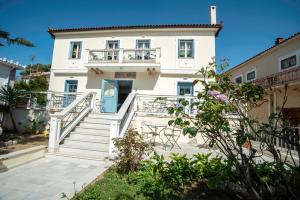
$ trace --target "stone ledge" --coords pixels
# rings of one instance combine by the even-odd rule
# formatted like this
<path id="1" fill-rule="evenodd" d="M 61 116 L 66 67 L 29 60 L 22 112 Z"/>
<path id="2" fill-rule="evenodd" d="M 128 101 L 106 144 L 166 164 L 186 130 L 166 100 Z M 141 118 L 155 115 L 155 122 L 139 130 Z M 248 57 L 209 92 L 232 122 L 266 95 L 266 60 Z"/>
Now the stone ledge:
<path id="1" fill-rule="evenodd" d="M 41 145 L 39 146 L 38 146 L 22 150 L 10 153 L 3 155 L 0 156 L 0 172 L 6 171 L 10 169 L 26 163 L 43 157 L 45 156 L 46 150 L 47 149 L 46 145 Z"/>

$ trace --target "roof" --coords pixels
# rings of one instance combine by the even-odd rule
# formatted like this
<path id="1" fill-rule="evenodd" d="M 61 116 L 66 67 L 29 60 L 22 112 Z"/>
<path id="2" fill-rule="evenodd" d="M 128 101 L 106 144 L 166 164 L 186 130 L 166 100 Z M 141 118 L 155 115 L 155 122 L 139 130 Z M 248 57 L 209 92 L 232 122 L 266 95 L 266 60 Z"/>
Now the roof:
<path id="1" fill-rule="evenodd" d="M 221 30 L 223 26 L 221 22 L 220 24 L 175 24 L 155 25 L 144 25 L 124 26 L 115 26 L 99 27 L 95 27 L 75 28 L 65 28 L 59 29 L 49 28 L 48 31 L 53 38 L 55 33 L 70 32 L 79 32 L 94 31 L 113 30 L 121 30 L 140 29 L 173 29 L 182 28 L 180 29 L 189 28 L 216 28 L 218 29 L 215 35 L 217 36 Z"/>
<path id="2" fill-rule="evenodd" d="M 22 65 L 17 62 L 15 62 L 12 60 L 8 60 L 5 58 L 0 58 L 0 64 L 4 64 L 6 66 L 19 70 L 23 70 L 24 68 Z"/>
<path id="3" fill-rule="evenodd" d="M 267 53 L 278 48 L 282 47 L 283 44 L 285 44 L 292 39 L 298 36 L 300 36 L 300 32 L 299 32 L 295 33 L 295 34 L 291 36 L 286 39 L 284 39 L 281 43 L 277 44 L 274 45 L 268 48 L 253 56 L 239 64 L 232 68 L 226 71 L 228 72 L 233 70 L 239 67 L 244 64 L 248 63 L 249 62 L 257 57 L 258 57 Z"/>

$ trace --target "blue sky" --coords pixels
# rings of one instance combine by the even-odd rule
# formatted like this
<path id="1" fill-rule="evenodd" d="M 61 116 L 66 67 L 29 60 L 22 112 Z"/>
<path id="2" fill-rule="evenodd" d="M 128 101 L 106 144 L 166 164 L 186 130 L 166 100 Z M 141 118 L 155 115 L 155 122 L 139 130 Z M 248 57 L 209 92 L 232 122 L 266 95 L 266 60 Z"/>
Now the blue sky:
<path id="1" fill-rule="evenodd" d="M 116 0 L 112 1 L 92 0 L 10 0 L 0 0 L 0 23 L 1 29 L 8 30 L 14 37 L 23 37 L 33 42 L 37 46 L 34 48 L 30 48 L 18 46 L 0 47 L 0 57 L 6 57 L 20 62 L 25 65 L 30 63 L 30 56 L 35 55 L 35 63 L 51 63 L 53 41 L 47 32 L 48 27 L 57 28 L 98 26 L 151 24 L 207 23 L 209 23 L 209 14 L 208 10 L 210 5 L 217 5 L 217 21 L 224 21 L 224 27 L 217 39 L 216 48 L 216 56 L 217 60 L 226 58 L 230 60 L 230 66 L 234 66 L 253 55 L 273 45 L 276 37 L 287 37 L 299 31 L 300 31 L 300 0 L 217 0 L 213 1 L 205 0 Z"/>

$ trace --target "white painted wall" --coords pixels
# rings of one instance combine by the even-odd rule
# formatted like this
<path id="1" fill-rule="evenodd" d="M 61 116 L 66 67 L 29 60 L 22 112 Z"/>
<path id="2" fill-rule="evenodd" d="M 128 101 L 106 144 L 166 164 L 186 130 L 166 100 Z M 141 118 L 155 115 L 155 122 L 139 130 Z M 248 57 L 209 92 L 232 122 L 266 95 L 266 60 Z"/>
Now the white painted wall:
<path id="1" fill-rule="evenodd" d="M 161 94 L 176 95 L 177 89 L 177 81 L 184 81 L 191 82 L 196 79 L 202 77 L 196 77 L 193 73 L 203 67 L 207 66 L 215 55 L 215 30 L 211 29 L 202 29 L 188 30 L 182 29 L 180 30 L 157 30 L 117 31 L 110 31 L 60 34 L 55 37 L 53 54 L 51 78 L 50 83 L 49 90 L 56 91 L 64 91 L 65 80 L 78 80 L 78 92 L 94 91 L 98 92 L 98 98 L 100 98 L 100 79 L 114 79 L 114 73 L 109 72 L 105 72 L 101 76 L 97 75 L 92 71 L 87 72 L 85 65 L 86 49 L 105 49 L 107 40 L 120 40 L 120 48 L 127 49 L 131 49 L 136 48 L 136 39 L 151 39 L 151 48 L 161 48 L 161 56 L 160 60 L 161 66 L 161 70 L 169 70 L 168 73 L 157 73 L 153 75 L 146 74 L 146 66 L 143 72 L 138 72 L 136 77 L 133 81 L 133 89 L 140 93 L 149 94 Z M 182 59 L 178 59 L 178 39 L 194 39 L 194 58 Z M 82 50 L 81 59 L 69 59 L 70 41 L 82 41 Z M 194 91 L 200 91 L 200 86 L 195 86 Z M 176 71 L 176 69 L 185 71 L 186 73 Z M 173 70 L 173 74 L 169 73 Z M 64 73 L 56 73 L 60 71 Z"/>
<path id="2" fill-rule="evenodd" d="M 0 89 L 2 86 L 6 86 L 8 85 L 10 80 L 12 77 L 12 72 L 13 74 L 12 70 L 13 70 L 12 68 L 5 65 L 1 63 L 0 64 Z M 12 81 L 15 79 L 13 78 L 14 79 L 10 81 Z"/>

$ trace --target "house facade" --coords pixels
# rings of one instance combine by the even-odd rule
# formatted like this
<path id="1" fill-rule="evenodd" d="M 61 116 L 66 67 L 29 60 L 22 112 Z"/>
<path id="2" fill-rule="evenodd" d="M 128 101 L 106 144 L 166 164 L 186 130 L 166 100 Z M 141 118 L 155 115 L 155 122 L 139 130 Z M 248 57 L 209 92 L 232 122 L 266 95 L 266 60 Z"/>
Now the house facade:
<path id="1" fill-rule="evenodd" d="M 177 143 L 186 143 L 191 142 L 191 138 L 182 134 L 174 128 L 168 127 L 168 121 L 173 117 L 167 114 L 166 108 L 172 104 L 176 103 L 179 98 L 185 98 L 192 102 L 196 94 L 202 89 L 200 84 L 193 85 L 193 80 L 203 78 L 196 74 L 202 67 L 206 67 L 215 58 L 215 40 L 222 28 L 222 24 L 216 23 L 216 6 L 210 6 L 210 23 L 206 24 L 145 25 L 63 29 L 48 29 L 54 41 L 53 56 L 52 60 L 48 100 L 50 109 L 56 107 L 61 111 L 51 115 L 48 151 L 67 156 L 99 159 L 111 155 L 114 149 L 113 138 L 123 137 L 129 127 L 135 128 L 144 136 L 155 142 L 169 143 L 173 147 Z M 194 114 L 193 108 L 186 106 L 184 110 L 190 114 Z M 157 97 L 164 97 L 168 101 L 162 100 L 157 101 Z"/>
<path id="2" fill-rule="evenodd" d="M 250 111 L 250 116 L 251 115 L 258 120 L 263 121 L 267 121 L 270 114 L 275 113 L 284 105 L 283 114 L 292 120 L 295 124 L 300 124 L 300 33 L 297 33 L 288 38 L 276 38 L 275 45 L 261 52 L 254 56 L 231 69 L 227 71 L 231 75 L 232 81 L 237 83 L 250 82 L 260 85 L 266 89 L 266 92 L 264 97 L 265 101 L 258 107 Z M 284 100 L 285 94 L 285 89 L 287 98 L 286 101 Z"/>
<path id="3" fill-rule="evenodd" d="M 216 24 L 215 17 L 215 6 L 211 14 L 211 24 L 158 25 L 130 26 L 104 27 L 69 29 L 49 29 L 49 32 L 54 39 L 54 46 L 49 90 L 63 92 L 85 92 L 92 91 L 97 93 L 96 101 L 99 103 L 102 112 L 117 112 L 129 93 L 134 91 L 140 94 L 173 95 L 188 95 L 193 96 L 202 88 L 198 85 L 193 86 L 192 82 L 197 78 L 196 73 L 201 67 L 205 67 L 215 56 L 215 39 L 222 27 L 222 24 Z"/>

